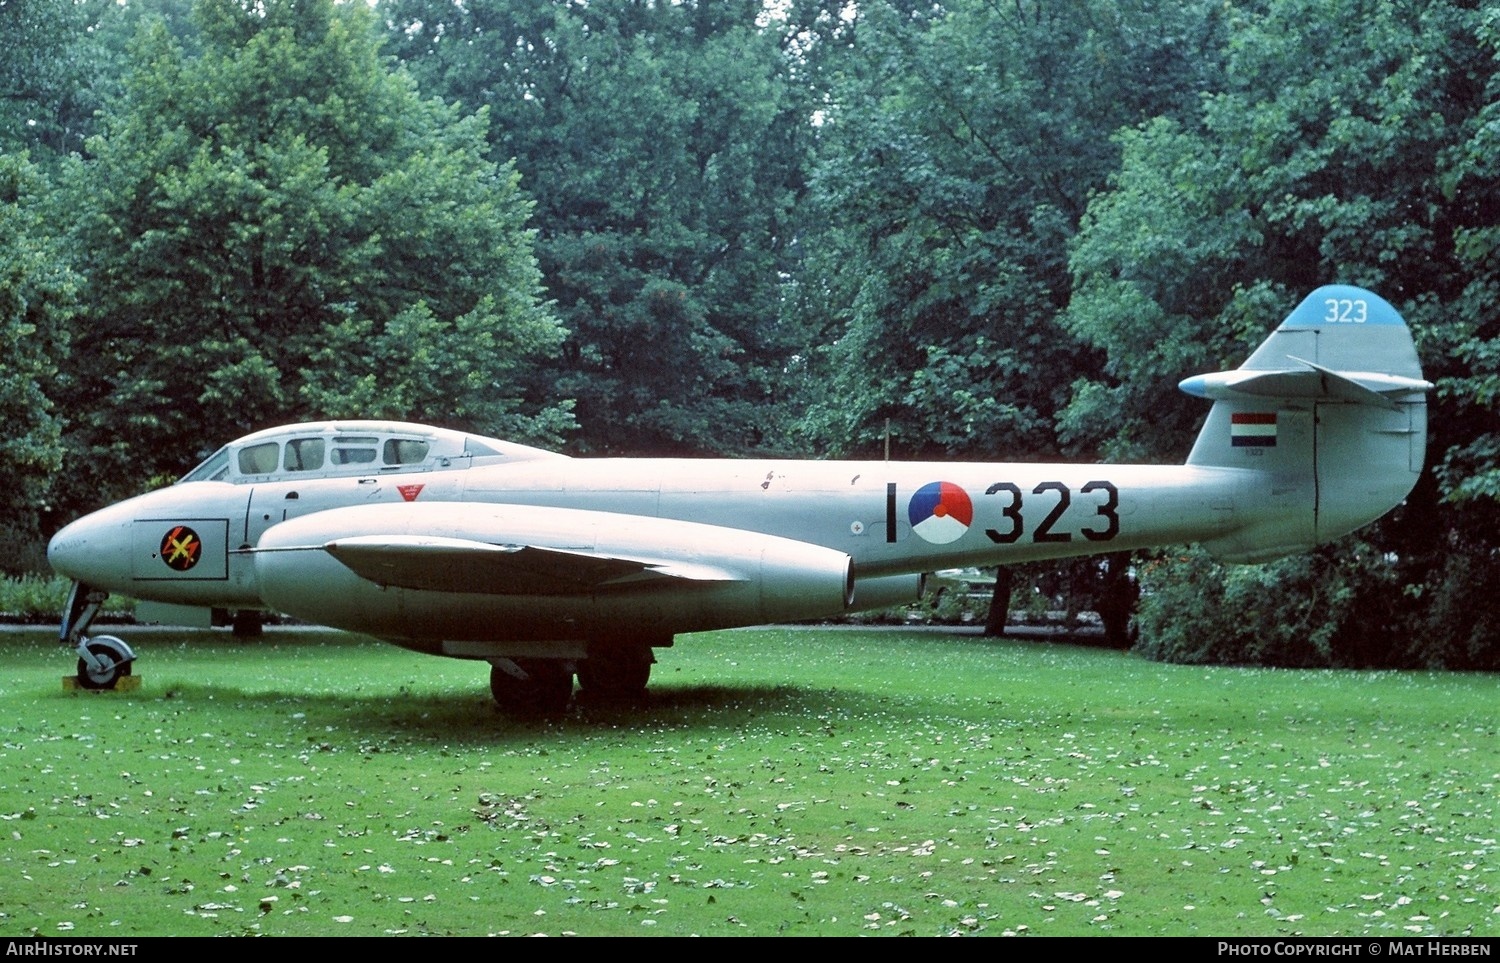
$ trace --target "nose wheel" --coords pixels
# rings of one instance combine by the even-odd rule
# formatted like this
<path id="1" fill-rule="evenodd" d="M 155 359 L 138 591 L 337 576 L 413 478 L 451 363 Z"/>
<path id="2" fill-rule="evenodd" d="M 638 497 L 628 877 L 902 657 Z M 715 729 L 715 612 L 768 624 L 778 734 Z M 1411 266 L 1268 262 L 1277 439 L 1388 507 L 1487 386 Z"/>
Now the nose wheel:
<path id="1" fill-rule="evenodd" d="M 65 606 L 59 630 L 59 640 L 63 645 L 74 649 L 78 653 L 77 680 L 81 688 L 92 690 L 114 690 L 122 677 L 131 675 L 131 667 L 136 655 L 122 639 L 107 635 L 90 637 L 86 634 L 108 593 L 75 581 Z"/>
<path id="2" fill-rule="evenodd" d="M 113 636 L 99 636 L 87 641 L 82 647 L 77 669 L 77 679 L 81 688 L 92 690 L 114 690 L 122 677 L 131 675 L 134 654 L 122 640 Z"/>

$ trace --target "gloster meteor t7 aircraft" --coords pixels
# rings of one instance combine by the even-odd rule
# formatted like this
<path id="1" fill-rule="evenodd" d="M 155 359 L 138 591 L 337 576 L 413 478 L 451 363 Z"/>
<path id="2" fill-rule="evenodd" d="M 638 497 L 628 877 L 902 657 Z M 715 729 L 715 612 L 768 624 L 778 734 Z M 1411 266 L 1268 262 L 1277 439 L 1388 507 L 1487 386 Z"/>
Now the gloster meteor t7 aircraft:
<path id="1" fill-rule="evenodd" d="M 949 567 L 995 565 L 1197 541 L 1227 561 L 1256 561 L 1307 549 L 1376 519 L 1407 497 L 1423 465 L 1427 390 L 1406 323 L 1386 301 L 1357 287 L 1327 286 L 1308 296 L 1238 370 L 1187 378 L 1181 389 L 1214 402 L 1186 464 L 1174 466 L 753 460 L 579 459 L 463 432 L 399 423 L 360 421 L 322 422 L 260 431 L 232 442 L 176 483 L 74 521 L 48 547 L 53 568 L 76 581 L 61 627 L 62 641 L 77 650 L 81 683 L 110 688 L 136 657 L 122 639 L 86 634 L 101 601 L 111 592 L 163 603 L 228 610 L 275 610 L 302 620 L 367 634 L 417 651 L 489 663 L 493 696 L 505 708 L 565 708 L 576 676 L 585 692 L 630 696 L 644 691 L 655 654 L 679 633 L 835 615 L 917 599 L 925 573 Z"/>

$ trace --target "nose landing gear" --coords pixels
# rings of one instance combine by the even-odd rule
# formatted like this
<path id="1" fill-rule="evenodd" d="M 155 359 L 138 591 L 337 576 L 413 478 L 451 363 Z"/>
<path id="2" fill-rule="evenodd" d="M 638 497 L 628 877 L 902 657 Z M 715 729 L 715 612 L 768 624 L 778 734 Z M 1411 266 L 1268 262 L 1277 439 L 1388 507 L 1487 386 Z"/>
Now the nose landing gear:
<path id="1" fill-rule="evenodd" d="M 130 675 L 136 655 L 124 641 L 115 636 L 105 635 L 89 637 L 86 632 L 109 593 L 94 589 L 82 582 L 74 582 L 65 606 L 59 632 L 59 643 L 75 650 L 79 656 L 76 679 L 81 688 L 92 690 L 110 690 L 116 688 L 121 678 Z"/>

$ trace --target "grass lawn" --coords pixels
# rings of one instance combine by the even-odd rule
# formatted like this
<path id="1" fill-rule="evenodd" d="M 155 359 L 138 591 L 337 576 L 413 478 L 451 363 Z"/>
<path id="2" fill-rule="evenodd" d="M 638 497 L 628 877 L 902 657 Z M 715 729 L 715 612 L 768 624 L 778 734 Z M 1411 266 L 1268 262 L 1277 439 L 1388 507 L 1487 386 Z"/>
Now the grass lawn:
<path id="1" fill-rule="evenodd" d="M 9 667 L 0 683 L 0 935 L 769 934 L 1479 935 L 1500 933 L 1500 678 L 1470 674 L 1303 671 L 1167 666 L 1111 651 L 929 631 L 806 628 L 687 635 L 659 655 L 647 707 L 580 707 L 559 722 L 512 722 L 491 705 L 485 665 L 437 659 L 333 632 L 274 631 L 251 643 L 217 633 L 142 628 L 122 633 L 140 653 L 138 692 L 65 693 L 59 681 L 75 664 L 44 628 L 0 635 Z"/>

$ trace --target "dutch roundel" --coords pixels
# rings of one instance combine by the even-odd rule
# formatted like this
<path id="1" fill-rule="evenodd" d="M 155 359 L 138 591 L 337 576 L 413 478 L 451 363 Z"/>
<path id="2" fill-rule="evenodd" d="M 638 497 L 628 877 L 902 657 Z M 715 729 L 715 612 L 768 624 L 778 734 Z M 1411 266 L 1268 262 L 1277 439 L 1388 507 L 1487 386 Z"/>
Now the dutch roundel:
<path id="1" fill-rule="evenodd" d="M 912 529 L 925 541 L 936 544 L 945 544 L 957 540 L 968 530 L 973 520 L 973 504 L 967 493 L 958 485 L 948 482 L 934 482 L 921 487 L 910 499 L 908 512 Z"/>

